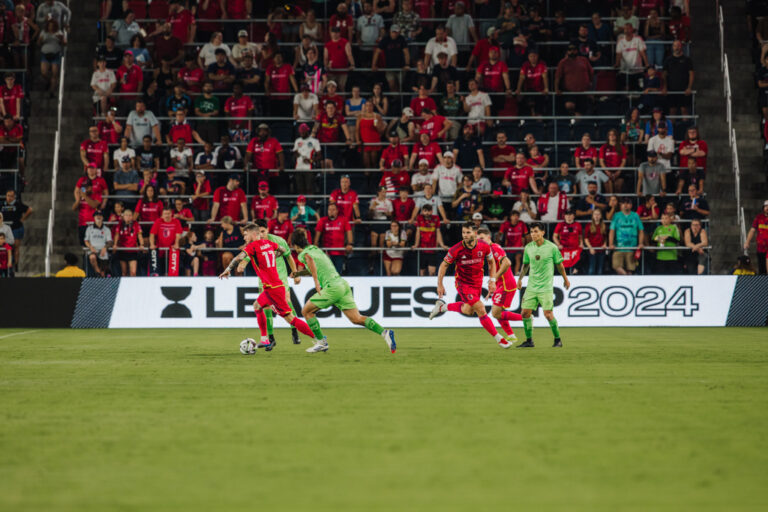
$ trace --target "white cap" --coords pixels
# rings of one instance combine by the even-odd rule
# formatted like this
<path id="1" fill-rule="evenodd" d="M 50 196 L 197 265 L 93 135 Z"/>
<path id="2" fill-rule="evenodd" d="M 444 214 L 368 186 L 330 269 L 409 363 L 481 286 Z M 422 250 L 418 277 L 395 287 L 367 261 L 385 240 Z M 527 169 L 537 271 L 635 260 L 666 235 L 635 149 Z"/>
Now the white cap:
<path id="1" fill-rule="evenodd" d="M 423 158 L 418 161 L 418 165 L 420 165 L 424 164 L 428 166 L 429 165 L 429 161 L 426 159 Z"/>
<path id="2" fill-rule="evenodd" d="M 444 157 L 449 157 L 453 158 L 454 156 L 452 152 L 450 151 L 445 151 L 443 154 Z"/>
<path id="3" fill-rule="evenodd" d="M 326 86 L 331 85 L 331 84 L 337 87 L 338 87 L 337 81 L 331 80 L 327 82 Z"/>
<path id="4" fill-rule="evenodd" d="M 768 200 L 765 200 L 763 205 L 766 206 L 768 206 Z"/>
<path id="5" fill-rule="evenodd" d="M 405 107 L 402 112 L 402 114 L 407 115 L 412 117 L 414 116 L 414 112 L 412 108 L 408 107 Z"/>
<path id="6" fill-rule="evenodd" d="M 478 212 L 477 212 L 473 214 L 472 217 L 473 220 L 477 219 L 482 220 L 482 214 Z"/>

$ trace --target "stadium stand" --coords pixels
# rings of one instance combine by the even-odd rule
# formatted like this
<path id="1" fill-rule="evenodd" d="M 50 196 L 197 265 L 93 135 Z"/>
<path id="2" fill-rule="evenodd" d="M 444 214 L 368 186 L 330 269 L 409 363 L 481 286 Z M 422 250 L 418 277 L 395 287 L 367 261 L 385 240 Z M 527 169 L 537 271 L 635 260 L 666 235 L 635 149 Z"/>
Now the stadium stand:
<path id="1" fill-rule="evenodd" d="M 711 193 L 708 171 L 711 120 L 700 119 L 698 83 L 705 78 L 693 73 L 691 36 L 698 28 L 686 11 L 689 2 L 599 2 L 591 7 L 578 2 L 403 2 L 389 2 L 291 3 L 223 2 L 231 12 L 224 19 L 219 2 L 151 1 L 103 2 L 91 84 L 104 84 L 91 103 L 94 134 L 80 133 L 82 183 L 97 184 L 78 208 L 80 241 L 99 208 L 113 236 L 126 227 L 113 257 L 88 271 L 119 275 L 118 260 L 137 261 L 137 274 L 166 273 L 168 249 L 181 244 L 182 273 L 198 259 L 200 274 L 220 270 L 222 254 L 236 249 L 238 240 L 221 226 L 229 215 L 235 225 L 253 216 L 270 218 L 272 231 L 284 234 L 303 226 L 331 253 L 347 275 L 384 274 L 401 258 L 403 275 L 431 271 L 440 246 L 458 241 L 460 223 L 477 217 L 514 256 L 525 239 L 525 221 L 540 218 L 574 259 L 573 273 L 611 273 L 623 270 L 588 249 L 610 244 L 610 227 L 626 199 L 642 220 L 640 243 L 615 240 L 637 259 L 637 272 L 712 272 L 708 241 L 697 258 L 685 244 L 694 220 L 700 220 L 705 238 L 710 229 Z M 665 211 L 677 228 L 676 249 L 661 250 L 653 235 Z M 167 237 L 159 236 L 164 205 L 182 225 L 177 243 L 175 222 L 166 223 Z M 137 211 L 141 234 L 120 220 L 125 207 Z M 133 243 L 159 248 L 158 259 L 130 247 Z M 421 216 L 423 203 L 433 204 L 433 218 Z M 603 218 L 591 224 L 592 210 L 600 210 Z M 566 211 L 574 210 L 575 225 L 566 221 Z"/>

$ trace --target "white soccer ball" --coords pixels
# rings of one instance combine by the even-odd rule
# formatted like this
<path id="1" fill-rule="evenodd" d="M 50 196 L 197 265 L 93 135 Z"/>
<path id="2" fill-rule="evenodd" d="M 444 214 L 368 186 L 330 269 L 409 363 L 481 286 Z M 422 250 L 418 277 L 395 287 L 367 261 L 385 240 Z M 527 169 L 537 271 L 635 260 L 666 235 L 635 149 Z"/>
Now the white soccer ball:
<path id="1" fill-rule="evenodd" d="M 254 339 L 250 338 L 246 338 L 240 342 L 240 350 L 241 354 L 246 355 L 251 355 L 256 353 L 256 343 Z"/>

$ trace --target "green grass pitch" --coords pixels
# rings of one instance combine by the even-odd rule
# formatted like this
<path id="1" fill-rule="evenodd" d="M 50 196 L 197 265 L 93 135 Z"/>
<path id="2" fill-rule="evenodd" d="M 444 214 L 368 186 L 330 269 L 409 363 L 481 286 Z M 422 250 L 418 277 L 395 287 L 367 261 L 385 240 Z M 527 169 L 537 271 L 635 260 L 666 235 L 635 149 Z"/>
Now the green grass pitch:
<path id="1" fill-rule="evenodd" d="M 390 354 L 381 338 L 362 329 L 328 330 L 331 349 L 327 354 L 306 354 L 307 340 L 293 347 L 286 330 L 279 330 L 276 350 L 245 357 L 238 353 L 239 340 L 255 333 L 242 330 L 46 330 L 7 336 L 24 330 L 0 330 L 0 511 L 278 511 L 327 510 L 382 511 L 525 510 L 548 511 L 763 511 L 768 498 L 768 329 L 562 329 L 564 349 L 553 349 L 548 329 L 535 329 L 536 349 L 503 351 L 480 329 L 399 330 L 397 355 Z"/>

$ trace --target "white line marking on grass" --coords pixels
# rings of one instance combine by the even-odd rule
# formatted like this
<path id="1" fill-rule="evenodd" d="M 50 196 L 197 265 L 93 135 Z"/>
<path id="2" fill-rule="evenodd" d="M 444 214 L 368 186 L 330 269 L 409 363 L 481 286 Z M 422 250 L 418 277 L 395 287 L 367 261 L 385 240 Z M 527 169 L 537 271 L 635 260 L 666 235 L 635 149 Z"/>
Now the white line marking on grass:
<path id="1" fill-rule="evenodd" d="M 0 339 L 8 338 L 9 337 L 19 335 L 28 334 L 38 332 L 38 330 L 33 330 L 29 331 L 26 331 L 13 333 L 1 336 L 0 335 Z"/>

